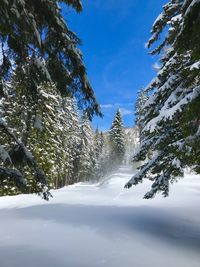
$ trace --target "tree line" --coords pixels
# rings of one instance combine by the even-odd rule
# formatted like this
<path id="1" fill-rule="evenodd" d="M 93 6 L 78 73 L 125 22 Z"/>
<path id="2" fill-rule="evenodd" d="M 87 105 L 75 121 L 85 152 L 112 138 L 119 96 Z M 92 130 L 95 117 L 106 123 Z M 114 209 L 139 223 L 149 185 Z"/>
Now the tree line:
<path id="1" fill-rule="evenodd" d="M 26 87 L 23 80 L 19 80 L 15 71 L 11 79 L 5 83 L 3 96 L 0 103 L 1 119 L 12 129 L 12 133 L 16 139 L 23 143 L 29 156 L 34 158 L 37 162 L 38 167 L 43 171 L 47 180 L 47 185 L 48 189 L 58 189 L 74 183 L 91 181 L 96 182 L 122 163 L 125 150 L 122 119 L 120 111 L 117 112 L 112 124 L 109 134 L 104 134 L 97 129 L 93 131 L 88 115 L 78 107 L 76 99 L 69 96 L 62 96 L 56 85 L 51 82 L 42 82 L 35 88 L 34 95 L 30 94 Z M 0 137 L 0 151 L 1 165 L 10 168 L 14 165 L 23 174 L 26 183 L 22 190 L 14 179 L 2 179 L 0 186 L 0 195 L 10 195 L 24 193 L 40 193 L 43 189 L 43 185 L 35 179 L 34 171 L 27 162 L 17 144 L 13 143 L 12 137 L 8 136 L 5 132 Z"/>
<path id="2" fill-rule="evenodd" d="M 80 42 L 79 38 L 70 30 L 63 17 L 59 5 L 61 2 L 79 12 L 83 9 L 80 0 L 51 1 L 45 0 L 32 1 L 8 0 L 0 2 L 0 35 L 1 49 L 0 53 L 1 57 L 0 72 L 0 101 L 5 98 L 9 107 L 6 112 L 5 118 L 0 117 L 0 128 L 1 142 L 0 153 L 1 157 L 0 174 L 0 187 L 4 188 L 10 183 L 21 192 L 26 192 L 29 185 L 27 178 L 31 172 L 32 178 L 33 190 L 43 195 L 45 199 L 49 198 L 48 165 L 50 164 L 49 159 L 54 161 L 59 160 L 54 158 L 54 150 L 55 146 L 60 147 L 64 137 L 57 141 L 57 144 L 51 144 L 54 137 L 61 138 L 50 127 L 51 122 L 55 120 L 59 123 L 63 118 L 56 117 L 61 111 L 59 97 L 63 98 L 63 103 L 62 110 L 66 108 L 66 97 L 72 98 L 76 98 L 77 106 L 91 119 L 94 114 L 101 116 L 100 108 L 97 102 L 92 88 L 88 79 L 81 52 L 77 47 Z M 40 133 L 33 129 L 33 121 L 37 129 L 41 127 L 41 114 L 49 118 L 45 123 L 45 130 Z M 12 118 L 12 114 L 8 111 L 14 107 L 16 111 L 16 118 Z M 50 104 L 43 105 L 43 101 L 47 102 L 54 98 L 56 101 Z M 58 172 L 58 166 L 62 165 L 64 161 L 59 161 L 54 172 Z M 42 166 L 38 162 L 38 158 L 43 158 L 43 162 Z M 37 143 L 36 135 L 41 139 Z M 20 101 L 22 110 L 19 110 Z M 46 94 L 48 90 L 48 97 Z"/>
<path id="3" fill-rule="evenodd" d="M 101 133 L 93 133 L 89 122 L 94 115 L 102 116 L 99 105 L 95 97 L 94 92 L 87 77 L 87 73 L 82 54 L 78 47 L 80 40 L 69 28 L 63 17 L 59 6 L 61 2 L 79 12 L 83 11 L 80 0 L 51 1 L 45 0 L 31 1 L 25 0 L 3 0 L 0 4 L 0 156 L 0 190 L 2 195 L 11 192 L 35 192 L 42 195 L 46 199 L 50 197 L 49 189 L 53 187 L 58 188 L 66 184 L 98 176 L 103 165 L 112 162 L 114 167 L 122 162 L 124 152 L 123 131 L 115 127 L 122 124 L 120 112 L 117 113 L 110 130 L 109 140 L 110 144 L 109 149 L 104 149 L 101 157 L 102 139 Z M 200 173 L 200 74 L 199 17 L 200 4 L 198 0 L 170 0 L 163 6 L 163 10 L 154 23 L 151 31 L 152 35 L 148 43 L 152 55 L 160 54 L 160 68 L 151 83 L 139 92 L 139 96 L 136 106 L 136 121 L 140 130 L 140 148 L 134 156 L 133 160 L 143 162 L 138 173 L 126 184 L 128 188 L 141 182 L 146 178 L 152 180 L 152 188 L 144 197 L 151 198 L 159 191 L 166 197 L 169 193 L 169 188 L 171 183 L 184 176 L 185 169 L 189 168 L 196 173 Z"/>

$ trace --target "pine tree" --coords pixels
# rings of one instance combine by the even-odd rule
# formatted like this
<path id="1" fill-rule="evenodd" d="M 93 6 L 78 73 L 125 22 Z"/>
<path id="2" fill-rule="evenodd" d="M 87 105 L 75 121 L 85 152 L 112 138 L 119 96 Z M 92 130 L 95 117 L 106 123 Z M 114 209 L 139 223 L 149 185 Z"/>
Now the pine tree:
<path id="1" fill-rule="evenodd" d="M 95 158 L 94 135 L 93 131 L 91 127 L 90 122 L 87 115 L 85 113 L 82 117 L 80 129 L 80 134 L 81 140 L 79 148 L 79 154 L 77 168 L 77 181 L 87 181 L 92 177 L 93 177 L 94 172 Z"/>
<path id="2" fill-rule="evenodd" d="M 4 130 L 0 136 L 0 143 L 3 144 L 4 151 L 10 157 L 6 160 L 1 157 L 0 160 L 1 177 L 0 182 L 0 195 L 12 194 L 22 192 L 29 192 L 31 182 L 28 178 L 29 174 L 31 174 L 32 188 L 35 192 L 39 194 L 42 192 L 44 198 L 48 199 L 50 195 L 47 186 L 47 177 L 33 155 L 29 150 L 29 147 L 24 145 L 23 139 L 26 139 L 26 145 L 27 143 L 27 132 L 31 132 L 30 126 L 34 123 L 33 117 L 29 116 L 35 109 L 35 105 L 29 101 L 28 101 L 23 92 L 23 87 L 17 85 L 15 90 L 13 89 L 12 84 L 6 84 L 6 91 L 3 98 L 1 100 L 1 112 L 2 128 Z M 8 123 L 12 127 L 12 131 L 7 127 Z"/>
<path id="3" fill-rule="evenodd" d="M 45 83 L 38 86 L 38 94 L 37 101 L 34 108 L 34 112 L 32 115 L 34 120 L 27 138 L 27 145 L 33 153 L 35 157 L 47 176 L 50 187 L 52 188 L 56 178 L 62 176 L 63 172 L 65 156 L 68 152 L 65 147 L 62 141 L 63 128 L 61 119 L 63 115 L 61 107 L 62 100 L 61 95 L 54 84 Z"/>
<path id="4" fill-rule="evenodd" d="M 86 108 L 89 116 L 95 113 L 99 113 L 99 107 L 95 99 L 94 94 L 86 75 L 86 70 L 82 60 L 82 55 L 77 46 L 80 42 L 79 38 L 68 28 L 62 15 L 59 3 L 63 2 L 74 7 L 78 11 L 82 10 L 81 2 L 78 0 L 52 1 L 44 0 L 33 1 L 23 0 L 25 1 L 17 0 L 16 1 L 9 0 L 0 2 L 0 11 L 1 23 L 0 32 L 3 62 L 1 66 L 1 82 L 12 74 L 11 69 L 13 65 L 17 65 L 21 78 L 27 80 L 27 85 L 30 91 L 34 91 L 40 83 L 46 80 L 54 83 L 62 95 L 71 94 L 79 95 L 79 104 Z M 27 64 L 26 68 L 23 67 Z"/>
<path id="5" fill-rule="evenodd" d="M 101 132 L 99 132 L 98 127 L 95 132 L 94 139 L 94 161 L 93 176 L 93 180 L 98 180 L 102 177 L 103 177 L 105 170 L 104 171 L 103 160 L 103 152 L 104 140 L 103 133 Z"/>
<path id="6" fill-rule="evenodd" d="M 104 140 L 102 132 L 99 132 L 98 127 L 95 132 L 94 139 L 95 152 L 95 156 L 98 160 L 98 158 L 102 153 L 103 148 Z"/>
<path id="7" fill-rule="evenodd" d="M 125 151 L 124 135 L 123 130 L 123 124 L 122 117 L 119 109 L 116 113 L 114 120 L 113 120 L 109 134 L 110 148 L 110 161 L 113 166 L 114 167 L 119 166 L 123 162 Z"/>
<path id="8" fill-rule="evenodd" d="M 143 107 L 145 114 L 143 120 L 142 143 L 139 151 L 134 158 L 136 160 L 145 160 L 148 153 L 152 151 L 152 157 L 141 167 L 139 172 L 127 183 L 126 187 L 130 187 L 143 181 L 143 178 L 149 178 L 153 180 L 152 189 L 145 196 L 145 198 L 150 198 L 160 191 L 166 197 L 169 192 L 169 184 L 172 183 L 184 175 L 184 168 L 189 167 L 198 172 L 200 164 L 199 158 L 200 150 L 198 143 L 200 134 L 199 121 L 199 113 L 198 108 L 200 104 L 200 79 L 197 59 L 194 55 L 198 44 L 194 44 L 194 47 L 188 44 L 188 22 L 191 27 L 191 12 L 199 12 L 197 9 L 197 2 L 193 1 L 188 1 L 172 0 L 163 7 L 163 11 L 154 24 L 152 30 L 152 37 L 149 42 L 149 48 L 158 40 L 163 31 L 169 31 L 164 39 L 152 52 L 152 54 L 163 52 L 160 61 L 161 67 L 156 77 L 145 90 L 150 96 Z M 193 38 L 200 33 L 197 24 L 198 19 L 192 22 L 193 34 Z"/>
<path id="9" fill-rule="evenodd" d="M 7 90 L 7 94 L 2 102 L 4 109 L 3 115 L 6 122 L 14 129 L 14 133 L 18 140 L 21 140 L 31 150 L 41 169 L 44 170 L 50 185 L 52 185 L 55 174 L 55 161 L 59 148 L 59 114 L 61 99 L 60 92 L 56 91 L 55 85 L 48 83 L 38 86 L 37 91 L 37 102 L 33 99 L 32 99 L 30 94 L 26 94 L 23 84 L 15 83 Z M 27 192 L 40 192 L 40 183 L 37 183 L 33 177 L 32 169 L 27 168 L 26 164 L 21 164 L 20 169 L 26 174 L 27 182 Z M 18 156 L 15 145 L 9 150 L 9 154 L 12 160 L 17 164 Z M 8 188 L 12 188 L 11 193 L 18 193 L 17 187 L 14 191 L 14 186 L 8 186 L 7 182 L 4 181 Z M 1 142 L 6 143 L 6 139 L 1 136 Z M 1 194 L 5 194 L 6 192 L 2 186 Z M 7 145 L 9 148 L 9 141 Z"/>
<path id="10" fill-rule="evenodd" d="M 45 172 L 47 176 L 49 184 L 51 188 L 59 188 L 72 183 L 76 182 L 74 175 L 75 169 L 74 163 L 79 152 L 80 140 L 80 123 L 77 109 L 73 99 L 69 97 L 62 98 L 60 92 L 56 90 L 55 85 L 48 83 L 38 86 L 38 90 L 37 103 L 33 100 L 21 90 L 23 85 L 15 83 L 15 86 L 10 87 L 7 91 L 8 95 L 2 102 L 2 114 L 9 125 L 15 130 L 15 134 L 19 140 L 24 140 L 27 146 L 32 152 L 38 163 Z M 28 192 L 35 192 L 39 190 L 38 186 L 33 178 L 30 170 L 25 168 L 26 175 L 28 183 L 27 188 Z M 15 194 L 20 193 L 11 182 L 10 186 L 5 180 L 5 185 L 0 191 L 0 195 Z"/>
<path id="11" fill-rule="evenodd" d="M 138 127 L 139 128 L 140 142 L 141 143 L 142 136 L 143 120 L 145 114 L 144 105 L 146 102 L 148 98 L 148 96 L 145 91 L 143 87 L 142 89 L 138 91 L 137 102 L 136 100 L 135 109 L 135 123 Z"/>
<path id="12" fill-rule="evenodd" d="M 98 133 L 99 137 L 99 143 L 101 152 L 99 155 L 98 164 L 99 170 L 98 168 L 99 178 L 105 177 L 104 176 L 109 173 L 113 170 L 113 166 L 111 166 L 110 157 L 110 140 L 109 135 L 106 131 L 106 133 L 100 132 L 102 133 Z M 96 149 L 96 146 L 95 147 Z"/>
<path id="13" fill-rule="evenodd" d="M 63 114 L 60 121 L 61 125 L 62 132 L 61 137 L 62 143 L 62 147 L 64 147 L 63 162 L 61 170 L 63 170 L 63 171 L 60 176 L 60 181 L 61 182 L 57 183 L 56 188 L 68 185 L 77 182 L 76 177 L 76 172 L 77 166 L 76 166 L 80 151 L 79 152 L 81 142 L 80 121 L 77 107 L 74 99 L 68 97 L 68 98 L 63 99 L 62 104 L 62 110 Z"/>
<path id="14" fill-rule="evenodd" d="M 86 70 L 82 59 L 82 55 L 77 46 L 80 42 L 79 38 L 75 34 L 69 30 L 62 16 L 59 4 L 62 1 L 54 1 L 42 0 L 34 1 L 8 0 L 0 2 L 0 33 L 2 62 L 0 70 L 0 97 L 2 98 L 7 88 L 7 85 L 13 75 L 13 68 L 16 70 L 14 74 L 18 77 L 18 81 L 23 82 L 23 87 L 30 98 L 34 100 L 32 104 L 37 103 L 37 94 L 38 86 L 45 82 L 50 82 L 54 84 L 62 96 L 76 96 L 79 107 L 86 110 L 89 117 L 91 118 L 93 114 L 100 114 L 99 107 L 97 103 L 92 89 L 86 75 Z M 1 156 L 0 174 L 1 182 L 12 181 L 20 191 L 26 190 L 27 184 L 25 177 L 25 173 L 22 172 L 20 162 L 32 168 L 35 181 L 41 185 L 41 192 L 44 192 L 44 197 L 48 199 L 48 191 L 46 194 L 47 179 L 46 175 L 40 168 L 36 160 L 25 145 L 27 138 L 24 134 L 24 138 L 25 143 L 14 135 L 15 129 L 11 129 L 0 117 L 0 127 L 1 135 L 5 137 L 7 143 L 1 143 L 2 151 L 7 152 L 10 148 L 14 149 L 13 156 L 17 156 L 20 160 L 14 163 L 13 158 L 9 157 L 12 162 L 7 168 L 3 156 Z M 73 7 L 78 12 L 82 10 L 81 2 L 78 0 L 65 0 L 64 3 Z M 29 131 L 29 127 L 23 131 Z"/>

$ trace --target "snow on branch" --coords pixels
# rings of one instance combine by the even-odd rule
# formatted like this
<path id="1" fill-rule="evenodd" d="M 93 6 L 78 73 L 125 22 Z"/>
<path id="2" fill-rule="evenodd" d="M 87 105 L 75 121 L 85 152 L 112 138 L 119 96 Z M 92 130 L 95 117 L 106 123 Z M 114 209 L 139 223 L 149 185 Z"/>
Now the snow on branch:
<path id="1" fill-rule="evenodd" d="M 125 188 L 129 188 L 128 189 L 134 185 L 137 185 L 138 183 L 142 183 L 143 179 L 146 175 L 147 173 L 155 163 L 162 155 L 163 154 L 159 153 L 156 155 L 143 166 L 142 166 L 140 170 L 137 174 L 133 176 L 125 186 Z"/>
<path id="2" fill-rule="evenodd" d="M 39 194 L 42 193 L 44 199 L 48 200 L 51 195 L 49 192 L 47 184 L 47 179 L 45 173 L 37 166 L 37 162 L 32 154 L 21 141 L 18 140 L 8 127 L 5 122 L 1 119 L 0 120 L 0 129 L 13 139 L 17 145 L 17 149 L 22 153 L 28 164 L 30 166 L 34 169 L 35 175 L 34 175 L 37 182 L 41 184 L 41 192 L 38 192 Z M 27 183 L 25 178 L 24 176 L 19 170 L 15 169 L 3 168 L 1 166 L 0 171 L 0 177 L 4 179 L 12 179 L 20 189 L 25 188 Z M 4 155 L 5 157 L 5 152 Z"/>
<path id="3" fill-rule="evenodd" d="M 6 168 L 0 167 L 0 180 L 10 179 L 10 180 L 14 181 L 17 186 L 22 189 L 23 188 L 24 190 L 25 186 L 26 188 L 27 182 L 23 175 L 19 170 L 15 169 Z"/>
<path id="4" fill-rule="evenodd" d="M 158 126 L 158 123 L 162 121 L 163 120 L 172 119 L 177 112 L 182 110 L 184 106 L 191 102 L 192 101 L 200 95 L 200 86 L 198 86 L 192 90 L 193 91 L 187 94 L 175 105 L 170 108 L 167 108 L 167 110 L 165 104 L 164 106 L 165 108 L 161 110 L 158 116 L 149 121 L 145 127 L 144 127 L 143 131 L 150 131 L 151 133 L 155 131 L 155 130 Z M 168 104 L 170 100 L 168 98 L 167 100 Z"/>

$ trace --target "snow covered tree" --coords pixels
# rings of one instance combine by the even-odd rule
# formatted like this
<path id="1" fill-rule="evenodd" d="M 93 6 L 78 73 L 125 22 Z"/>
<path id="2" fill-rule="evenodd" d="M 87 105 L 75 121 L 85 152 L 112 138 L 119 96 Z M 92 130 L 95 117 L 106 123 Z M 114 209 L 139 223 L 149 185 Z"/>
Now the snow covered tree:
<path id="1" fill-rule="evenodd" d="M 36 159 L 38 163 L 47 175 L 49 185 L 52 188 L 54 181 L 59 174 L 62 173 L 63 156 L 67 153 L 62 143 L 61 137 L 64 129 L 60 125 L 60 117 L 62 116 L 61 103 L 61 93 L 56 89 L 55 84 L 45 83 L 38 86 L 37 90 L 38 96 L 31 114 L 30 115 L 32 123 L 31 125 L 29 121 L 29 130 L 27 134 L 26 144 L 32 152 Z M 30 192 L 33 192 L 32 185 L 34 182 L 33 180 L 30 186 Z M 30 175 L 29 180 L 32 180 Z M 27 123 L 25 121 L 25 126 Z"/>
<path id="2" fill-rule="evenodd" d="M 23 140 L 26 145 L 32 152 L 41 168 L 44 170 L 47 176 L 50 187 L 59 188 L 77 181 L 74 178 L 74 163 L 79 152 L 80 140 L 80 123 L 77 109 L 73 99 L 69 97 L 63 97 L 62 99 L 60 92 L 56 90 L 55 85 L 48 83 L 41 84 L 37 90 L 37 102 L 28 95 L 22 89 L 23 84 L 19 84 L 15 83 L 15 85 L 6 90 L 8 94 L 2 102 L 2 114 L 6 122 L 15 130 L 15 134 L 19 140 Z M 25 169 L 27 180 L 27 188 L 28 192 L 35 192 L 39 189 L 37 184 L 33 178 L 31 171 L 25 167 Z M 5 187 L 0 190 L 1 195 L 18 193 L 17 188 L 14 187 L 12 183 L 9 186 L 6 182 Z"/>
<path id="3" fill-rule="evenodd" d="M 86 75 L 86 70 L 82 60 L 82 55 L 77 46 L 80 42 L 78 38 L 74 33 L 70 31 L 61 13 L 61 9 L 58 3 L 63 2 L 74 7 L 78 11 L 82 11 L 81 2 L 78 0 L 52 1 L 44 0 L 33 1 L 23 0 L 7 0 L 1 1 L 0 6 L 1 28 L 0 26 L 1 52 L 3 58 L 1 68 L 1 80 L 5 79 L 11 71 L 11 67 L 15 65 L 22 70 L 21 74 L 24 78 L 29 79 L 29 89 L 32 90 L 36 89 L 37 85 L 45 80 L 53 82 L 63 95 L 70 93 L 79 95 L 80 104 L 86 108 L 89 116 L 95 113 L 99 113 L 99 107 L 96 101 L 91 87 Z M 24 69 L 24 63 L 28 63 L 29 68 Z"/>
<path id="4" fill-rule="evenodd" d="M 95 132 L 94 139 L 94 160 L 93 179 L 97 180 L 101 178 L 104 174 L 105 170 L 104 171 L 103 156 L 103 152 L 104 140 L 103 133 L 101 132 L 99 132 L 98 127 Z"/>
<path id="5" fill-rule="evenodd" d="M 77 0 L 54 1 L 44 0 L 33 1 L 23 0 L 3 0 L 0 4 L 0 29 L 1 51 L 2 59 L 0 69 L 0 96 L 2 98 L 15 68 L 19 80 L 23 81 L 25 90 L 33 97 L 35 94 L 35 100 L 37 103 L 37 90 L 41 83 L 48 82 L 54 83 L 62 96 L 76 96 L 79 107 L 86 110 L 89 117 L 91 118 L 93 114 L 100 114 L 99 107 L 97 103 L 92 89 L 86 75 L 86 70 L 82 59 L 82 55 L 77 46 L 80 42 L 78 38 L 67 26 L 61 13 L 59 3 L 62 2 L 76 9 L 78 12 L 82 10 L 81 2 Z M 43 191 L 47 184 L 47 179 L 44 173 L 38 166 L 37 162 L 31 153 L 27 149 L 23 142 L 18 140 L 13 133 L 15 129 L 10 129 L 8 125 L 0 117 L 0 127 L 1 135 L 6 135 L 10 146 L 14 146 L 18 153 L 18 158 L 30 165 L 34 172 L 34 177 L 41 185 L 41 191 Z M 20 164 L 15 165 L 11 157 L 12 165 L 10 169 L 1 160 L 0 177 L 2 181 L 12 180 L 20 190 L 26 188 L 26 181 L 24 173 L 20 169 Z M 2 147 L 7 151 L 5 144 L 1 143 Z M 44 193 L 44 197 L 48 198 L 48 193 Z"/>
<path id="6" fill-rule="evenodd" d="M 167 32 L 166 36 L 162 38 L 157 47 L 153 49 L 152 54 L 163 52 L 160 61 L 161 67 L 157 74 L 157 77 L 147 86 L 145 90 L 150 96 L 143 107 L 145 112 L 142 122 L 144 126 L 142 132 L 143 137 L 140 149 L 133 158 L 138 161 L 145 160 L 148 152 L 152 151 L 152 157 L 141 167 L 139 171 L 126 185 L 128 188 L 143 181 L 144 178 L 148 178 L 153 181 L 152 188 L 144 197 L 149 198 L 153 197 L 157 192 L 161 192 L 166 197 L 169 192 L 169 185 L 184 175 L 184 168 L 189 167 L 197 172 L 200 172 L 200 160 L 199 162 L 200 148 L 199 144 L 200 136 L 199 112 L 200 100 L 200 86 L 199 63 L 199 58 L 196 54 L 198 43 L 192 43 L 188 32 L 192 29 L 192 39 L 198 40 L 200 31 L 198 26 L 199 18 L 199 1 L 192 1 L 170 0 L 163 8 L 162 14 L 158 17 L 153 26 L 152 31 L 152 36 L 149 42 L 149 48 L 159 39 L 161 34 Z"/>
<path id="7" fill-rule="evenodd" d="M 93 176 L 95 161 L 95 155 L 94 138 L 94 134 L 90 124 L 90 122 L 87 115 L 85 113 L 82 117 L 80 129 L 80 135 L 81 139 L 79 147 L 79 155 L 77 165 L 77 181 L 87 181 Z"/>
<path id="8" fill-rule="evenodd" d="M 59 140 L 57 140 L 60 134 L 59 131 L 59 116 L 61 99 L 61 95 L 58 90 L 56 94 L 56 86 L 49 83 L 45 83 L 37 87 L 37 102 L 31 95 L 26 92 L 23 83 L 18 83 L 14 82 L 7 90 L 4 98 L 2 102 L 4 111 L 2 114 L 5 121 L 12 129 L 17 139 L 24 143 L 32 152 L 40 168 L 44 170 L 50 185 L 51 185 L 55 174 L 55 161 L 59 148 Z M 20 164 L 20 156 L 19 158 L 15 145 L 9 149 L 9 154 L 11 158 L 15 163 L 20 165 L 20 169 L 25 173 L 27 180 L 27 192 L 40 192 L 40 183 L 35 180 L 31 169 L 22 162 Z M 6 187 L 12 189 L 11 194 L 15 188 L 15 193 L 19 192 L 16 187 L 7 184 Z M 9 142 L 6 142 L 5 137 L 1 136 L 1 142 L 5 143 L 9 148 Z M 4 188 L 0 190 L 5 193 Z M 4 181 L 5 185 L 8 182 Z"/>
<path id="9" fill-rule="evenodd" d="M 136 100 L 135 109 L 135 122 L 139 129 L 140 139 L 140 143 L 142 138 L 143 118 L 145 114 L 144 105 L 146 102 L 148 98 L 148 96 L 143 87 L 142 89 L 138 91 L 137 102 Z"/>
<path id="10" fill-rule="evenodd" d="M 67 97 L 62 100 L 62 113 L 60 119 L 60 123 L 61 133 L 60 137 L 61 141 L 61 147 L 60 151 L 63 156 L 62 164 L 59 158 L 58 161 L 58 172 L 59 176 L 56 178 L 55 185 L 56 188 L 62 187 L 76 182 L 76 170 L 77 166 L 76 166 L 80 151 L 79 152 L 81 142 L 80 121 L 77 107 L 74 99 Z M 63 154 L 62 152 L 62 148 L 64 149 Z"/>
<path id="11" fill-rule="evenodd" d="M 112 123 L 111 128 L 109 133 L 110 151 L 110 164 L 114 167 L 118 166 L 123 163 L 122 162 L 124 158 L 125 150 L 123 123 L 121 113 L 119 109 L 116 113 L 116 114 Z"/>
<path id="12" fill-rule="evenodd" d="M 95 132 L 94 139 L 95 155 L 96 158 L 98 159 L 98 158 L 102 153 L 104 142 L 104 140 L 102 132 L 99 132 L 98 127 Z"/>

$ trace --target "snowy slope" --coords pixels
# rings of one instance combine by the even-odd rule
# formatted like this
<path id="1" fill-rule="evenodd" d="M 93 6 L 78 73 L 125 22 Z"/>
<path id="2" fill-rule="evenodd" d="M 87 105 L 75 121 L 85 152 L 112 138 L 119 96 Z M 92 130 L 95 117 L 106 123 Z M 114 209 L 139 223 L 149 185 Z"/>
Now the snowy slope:
<path id="1" fill-rule="evenodd" d="M 78 184 L 53 192 L 54 198 L 49 202 L 45 202 L 33 195 L 25 196 L 4 197 L 0 198 L 0 267 L 7 267 L 86 267 L 168 267 L 200 267 L 200 176 L 189 175 L 171 188 L 171 196 L 165 200 L 159 196 L 152 200 L 143 200 L 142 197 L 149 187 L 148 182 L 130 190 L 123 189 L 123 185 L 130 179 L 132 171 L 129 167 L 123 167 L 117 173 L 107 177 L 100 184 Z"/>

